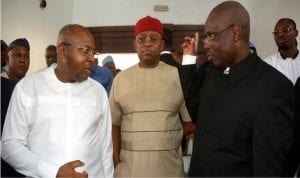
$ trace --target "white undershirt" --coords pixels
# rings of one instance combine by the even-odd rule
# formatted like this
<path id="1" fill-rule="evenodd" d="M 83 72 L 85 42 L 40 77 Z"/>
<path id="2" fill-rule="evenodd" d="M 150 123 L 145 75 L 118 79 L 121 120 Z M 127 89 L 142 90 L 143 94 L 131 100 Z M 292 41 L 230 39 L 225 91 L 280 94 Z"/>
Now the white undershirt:
<path id="1" fill-rule="evenodd" d="M 275 68 L 283 74 L 295 84 L 297 79 L 300 75 L 300 57 L 299 53 L 298 55 L 295 59 L 289 58 L 283 59 L 279 52 L 278 52 L 271 55 L 264 59 L 265 63 L 266 62 Z"/>

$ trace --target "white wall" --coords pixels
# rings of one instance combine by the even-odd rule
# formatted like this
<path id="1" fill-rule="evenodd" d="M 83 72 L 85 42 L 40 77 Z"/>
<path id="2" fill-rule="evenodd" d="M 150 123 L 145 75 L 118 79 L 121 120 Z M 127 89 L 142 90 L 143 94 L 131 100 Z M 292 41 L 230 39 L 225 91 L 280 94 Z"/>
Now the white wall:
<path id="1" fill-rule="evenodd" d="M 139 18 L 144 16 L 149 15 L 159 18 L 163 23 L 184 24 L 204 24 L 208 14 L 211 10 L 211 9 L 224 0 L 190 0 L 186 1 L 178 0 L 112 0 L 109 1 L 93 0 L 84 1 L 80 0 L 74 0 L 74 12 L 73 21 L 88 26 L 98 26 L 121 25 L 134 25 Z M 277 50 L 272 33 L 275 25 L 278 19 L 284 17 L 289 17 L 295 20 L 297 25 L 300 26 L 300 13 L 299 9 L 300 5 L 300 0 L 236 0 L 239 2 L 249 11 L 251 22 L 251 32 L 250 39 L 256 46 L 259 54 L 262 59 Z M 169 12 L 153 12 L 153 5 L 169 5 Z M 298 42 L 300 38 L 298 35 Z"/>
<path id="2" fill-rule="evenodd" d="M 32 47 L 31 54 L 31 61 L 29 73 L 37 71 L 46 66 L 44 59 L 44 49 L 49 44 L 55 43 L 59 29 L 64 25 L 70 23 L 78 23 L 87 26 L 131 25 L 134 25 L 138 18 L 149 15 L 159 18 L 163 23 L 184 24 L 204 24 L 207 16 L 211 9 L 224 0 L 190 0 L 186 1 L 178 0 L 47 0 L 47 8 L 41 10 L 39 7 L 39 0 L 1 0 L 1 38 L 8 43 L 17 38 L 22 37 L 28 38 Z M 255 43 L 258 50 L 259 55 L 263 58 L 277 50 L 271 33 L 277 20 L 282 17 L 290 17 L 295 20 L 299 29 L 300 23 L 300 0 L 237 0 L 241 3 L 248 9 L 251 19 L 251 33 L 250 40 Z M 153 12 L 153 5 L 169 5 L 169 12 Z"/>
<path id="3" fill-rule="evenodd" d="M 249 5 L 248 9 L 251 16 L 251 39 L 256 45 L 259 55 L 264 58 L 273 53 L 278 50 L 277 49 L 272 32 L 276 23 L 280 18 L 284 18 L 286 17 L 294 19 L 296 23 L 298 30 L 300 29 L 300 10 L 299 12 L 300 4 L 300 0 L 249 0 Z M 297 40 L 299 44 L 300 35 L 299 34 Z M 298 44 L 298 49 L 300 48 Z"/>
<path id="4" fill-rule="evenodd" d="M 107 1 L 101 0 L 74 0 L 74 12 L 73 21 L 88 26 L 98 26 L 121 25 L 134 25 L 138 19 L 144 16 L 149 15 L 159 18 L 163 23 L 186 24 L 204 24 L 205 21 L 208 14 L 212 8 L 224 0 L 190 0 L 186 1 L 178 0 L 111 0 Z M 166 12 L 153 12 L 153 5 L 168 5 L 170 11 Z M 243 5 L 247 6 L 247 0 L 239 0 Z"/>
<path id="5" fill-rule="evenodd" d="M 28 39 L 31 47 L 30 54 L 31 61 L 28 73 L 35 72 L 47 66 L 44 57 L 44 52 L 46 47 L 50 44 L 56 44 L 57 35 L 61 27 L 68 23 L 72 22 L 73 10 L 73 0 L 47 0 L 47 8 L 43 9 L 39 8 L 39 0 L 1 0 L 1 38 L 8 44 L 15 39 L 24 37 Z"/>

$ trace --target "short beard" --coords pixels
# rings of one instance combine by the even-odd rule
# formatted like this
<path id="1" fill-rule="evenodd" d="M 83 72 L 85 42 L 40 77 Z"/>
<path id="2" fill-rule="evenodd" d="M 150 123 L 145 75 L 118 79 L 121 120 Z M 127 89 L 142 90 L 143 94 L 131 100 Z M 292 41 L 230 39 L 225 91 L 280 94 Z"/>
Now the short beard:
<path id="1" fill-rule="evenodd" d="M 282 50 L 288 50 L 290 47 L 288 45 L 284 44 L 277 47 L 279 48 L 277 49 Z"/>

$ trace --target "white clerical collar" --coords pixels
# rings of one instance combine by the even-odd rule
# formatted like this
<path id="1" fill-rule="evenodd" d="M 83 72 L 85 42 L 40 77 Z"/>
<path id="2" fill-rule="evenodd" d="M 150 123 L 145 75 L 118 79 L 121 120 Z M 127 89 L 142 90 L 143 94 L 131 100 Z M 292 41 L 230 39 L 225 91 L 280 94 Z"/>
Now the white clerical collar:
<path id="1" fill-rule="evenodd" d="M 224 71 L 223 73 L 227 75 L 227 73 L 228 75 L 230 71 L 230 67 L 227 67 Z"/>

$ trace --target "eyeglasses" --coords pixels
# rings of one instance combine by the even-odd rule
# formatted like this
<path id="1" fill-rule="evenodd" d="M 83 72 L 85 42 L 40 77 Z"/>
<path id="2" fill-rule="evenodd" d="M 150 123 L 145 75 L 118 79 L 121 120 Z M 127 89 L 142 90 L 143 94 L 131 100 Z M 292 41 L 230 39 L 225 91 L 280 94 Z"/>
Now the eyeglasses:
<path id="1" fill-rule="evenodd" d="M 62 42 L 61 44 L 72 47 L 79 49 L 86 55 L 90 55 L 94 56 L 98 54 L 98 52 L 97 52 L 93 49 L 86 47 L 82 47 L 71 44 L 70 43 Z"/>
<path id="2" fill-rule="evenodd" d="M 137 36 L 136 39 L 137 43 L 141 45 L 145 45 L 147 42 L 148 40 L 152 45 L 156 45 L 162 40 L 161 37 L 160 37 L 156 35 L 152 35 L 148 36 L 144 35 L 139 35 L 141 36 Z"/>
<path id="3" fill-rule="evenodd" d="M 217 36 L 221 34 L 234 25 L 235 24 L 232 24 L 228 26 L 219 32 L 215 33 L 209 34 L 206 35 L 203 41 L 204 45 L 214 40 Z"/>
<path id="4" fill-rule="evenodd" d="M 278 36 L 279 34 L 280 33 L 287 34 L 294 29 L 296 28 L 289 27 L 288 28 L 278 29 L 277 29 L 273 32 L 271 33 L 275 36 Z"/>

